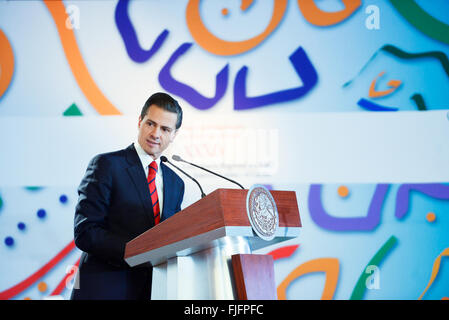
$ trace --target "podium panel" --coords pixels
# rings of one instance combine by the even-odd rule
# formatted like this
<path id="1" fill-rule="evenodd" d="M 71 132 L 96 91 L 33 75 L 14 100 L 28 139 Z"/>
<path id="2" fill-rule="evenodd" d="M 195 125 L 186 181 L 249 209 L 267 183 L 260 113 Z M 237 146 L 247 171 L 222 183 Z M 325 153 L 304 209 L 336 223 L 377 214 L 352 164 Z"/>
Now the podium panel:
<path id="1" fill-rule="evenodd" d="M 275 281 L 274 276 L 274 272 L 273 257 L 269 255 L 251 254 L 236 254 L 232 256 L 232 264 L 233 268 L 236 291 L 237 296 L 239 300 L 276 300 L 277 298 Z"/>
<path id="2" fill-rule="evenodd" d="M 235 254 L 243 252 L 250 253 L 249 245 L 243 237 L 228 237 L 222 239 L 221 244 L 194 253 L 186 256 L 177 256 L 169 259 L 165 262 L 153 267 L 152 300 L 174 300 L 178 299 L 187 300 L 207 300 L 211 299 L 228 300 L 235 300 L 238 296 L 235 285 L 234 277 L 231 260 L 228 258 Z"/>
<path id="3" fill-rule="evenodd" d="M 207 196 L 196 202 L 127 243 L 125 250 L 125 260 L 132 267 L 149 261 L 153 266 L 152 299 L 239 299 L 236 289 L 231 256 L 237 254 L 249 254 L 258 249 L 299 236 L 301 224 L 295 192 L 289 191 L 270 191 L 276 203 L 279 215 L 279 227 L 276 232 L 274 239 L 267 241 L 262 239 L 255 234 L 250 224 L 246 211 L 246 197 L 249 190 L 227 189 L 218 189 Z"/>

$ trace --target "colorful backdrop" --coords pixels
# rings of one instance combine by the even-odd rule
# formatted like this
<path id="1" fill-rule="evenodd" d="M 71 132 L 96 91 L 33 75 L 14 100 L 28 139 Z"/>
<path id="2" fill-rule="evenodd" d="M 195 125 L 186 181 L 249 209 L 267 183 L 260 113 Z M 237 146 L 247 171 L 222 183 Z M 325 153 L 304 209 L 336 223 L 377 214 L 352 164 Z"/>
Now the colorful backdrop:
<path id="1" fill-rule="evenodd" d="M 273 0 L 79 1 L 2 1 L 0 10 L 0 299 L 68 299 L 80 252 L 73 244 L 73 218 L 78 186 L 90 160 L 95 154 L 124 148 L 136 140 L 138 115 L 143 104 L 154 91 L 165 91 L 177 98 L 185 111 L 184 124 L 166 155 L 176 154 L 240 181 L 246 188 L 257 183 L 278 190 L 295 190 L 303 226 L 300 237 L 259 251 L 274 256 L 278 299 L 448 299 L 449 295 L 449 1 L 439 0 Z M 190 167 L 181 166 L 200 180 L 206 192 L 236 186 Z M 195 184 L 187 180 L 184 208 L 201 197 Z"/>

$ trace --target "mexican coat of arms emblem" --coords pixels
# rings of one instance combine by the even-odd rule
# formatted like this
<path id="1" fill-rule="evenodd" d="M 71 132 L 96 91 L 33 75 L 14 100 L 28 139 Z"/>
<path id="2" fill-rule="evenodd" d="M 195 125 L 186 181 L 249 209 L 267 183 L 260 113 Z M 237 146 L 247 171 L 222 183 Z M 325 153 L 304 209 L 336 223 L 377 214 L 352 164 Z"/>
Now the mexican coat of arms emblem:
<path id="1" fill-rule="evenodd" d="M 279 217 L 276 204 L 271 194 L 267 188 L 261 185 L 254 185 L 249 189 L 246 202 L 248 218 L 255 233 L 263 239 L 269 241 L 273 239 L 279 226 Z"/>

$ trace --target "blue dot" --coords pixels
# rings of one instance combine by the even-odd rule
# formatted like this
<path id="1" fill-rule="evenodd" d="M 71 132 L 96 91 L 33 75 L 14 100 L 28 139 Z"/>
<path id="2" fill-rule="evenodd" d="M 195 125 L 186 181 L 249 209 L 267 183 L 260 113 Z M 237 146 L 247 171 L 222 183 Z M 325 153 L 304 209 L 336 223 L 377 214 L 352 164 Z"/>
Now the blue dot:
<path id="1" fill-rule="evenodd" d="M 37 212 L 37 216 L 42 219 L 46 216 L 46 211 L 43 209 L 39 209 Z"/>
<path id="2" fill-rule="evenodd" d="M 9 237 L 6 237 L 4 241 L 7 246 L 11 247 L 14 243 L 14 239 L 12 237 L 8 236 Z"/>
<path id="3" fill-rule="evenodd" d="M 17 225 L 18 229 L 23 231 L 23 229 L 24 231 L 26 227 L 25 223 L 21 222 L 20 221 Z"/>
<path id="4" fill-rule="evenodd" d="M 62 203 L 67 203 L 68 199 L 69 198 L 65 195 L 61 195 L 59 198 L 59 201 Z"/>

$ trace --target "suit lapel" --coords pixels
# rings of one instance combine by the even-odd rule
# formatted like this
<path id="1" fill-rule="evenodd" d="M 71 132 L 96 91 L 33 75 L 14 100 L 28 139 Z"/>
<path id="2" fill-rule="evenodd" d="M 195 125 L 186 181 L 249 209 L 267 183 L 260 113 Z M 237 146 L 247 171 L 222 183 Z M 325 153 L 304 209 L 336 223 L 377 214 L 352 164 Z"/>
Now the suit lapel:
<path id="1" fill-rule="evenodd" d="M 145 211 L 148 215 L 152 222 L 154 222 L 153 210 L 149 191 L 148 184 L 142 165 L 135 149 L 133 145 L 131 145 L 126 149 L 127 153 L 127 160 L 130 165 L 127 170 L 133 182 L 145 209 Z"/>

